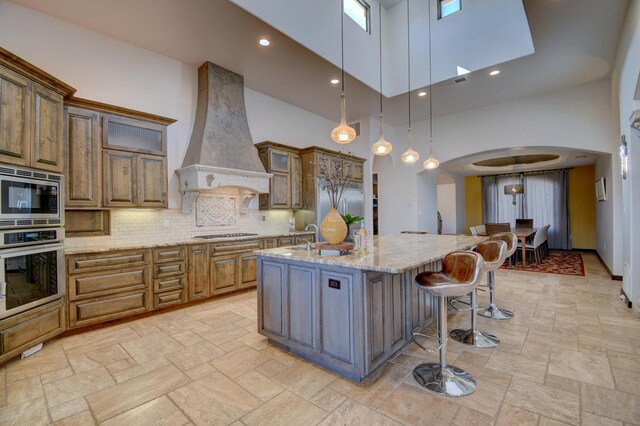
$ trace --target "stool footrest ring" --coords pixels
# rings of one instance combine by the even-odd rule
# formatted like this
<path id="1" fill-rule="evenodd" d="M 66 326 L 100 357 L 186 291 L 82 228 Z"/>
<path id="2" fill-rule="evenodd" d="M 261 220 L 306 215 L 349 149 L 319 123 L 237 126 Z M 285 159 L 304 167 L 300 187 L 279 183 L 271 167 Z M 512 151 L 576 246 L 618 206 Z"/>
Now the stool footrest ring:
<path id="1" fill-rule="evenodd" d="M 431 353 L 437 352 L 438 351 L 442 348 L 443 344 L 441 342 L 436 348 L 432 349 L 427 348 L 417 341 L 416 336 L 418 336 L 424 338 L 435 340 L 435 341 L 440 342 L 439 338 L 417 332 L 413 332 L 411 335 L 412 341 L 419 347 L 425 351 Z"/>

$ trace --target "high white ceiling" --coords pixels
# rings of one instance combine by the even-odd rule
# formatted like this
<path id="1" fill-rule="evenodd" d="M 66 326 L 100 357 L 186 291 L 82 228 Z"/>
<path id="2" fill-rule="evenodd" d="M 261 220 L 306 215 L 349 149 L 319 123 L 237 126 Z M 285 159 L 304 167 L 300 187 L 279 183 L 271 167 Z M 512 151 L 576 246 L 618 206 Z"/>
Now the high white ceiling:
<path id="1" fill-rule="evenodd" d="M 98 0 L 11 0 L 18 4 L 195 66 L 209 60 L 245 76 L 245 84 L 250 88 L 336 121 L 339 114 L 339 87 L 330 85 L 328 81 L 339 74 L 338 68 L 227 0 L 112 0 L 107 2 Z M 629 0 L 523 0 L 536 53 L 498 65 L 502 74 L 494 78 L 489 77 L 485 69 L 468 74 L 466 83 L 446 86 L 438 83 L 433 89 L 434 115 L 444 115 L 531 95 L 575 86 L 608 77 Z M 377 92 L 354 78 L 347 76 L 347 107 L 349 121 L 377 115 L 378 99 Z M 406 94 L 389 98 L 385 104 L 385 121 L 395 126 L 407 122 Z M 418 121 L 427 117 L 428 98 L 414 98 L 413 120 Z M 259 48 L 256 40 L 267 35 L 273 43 L 267 48 Z"/>

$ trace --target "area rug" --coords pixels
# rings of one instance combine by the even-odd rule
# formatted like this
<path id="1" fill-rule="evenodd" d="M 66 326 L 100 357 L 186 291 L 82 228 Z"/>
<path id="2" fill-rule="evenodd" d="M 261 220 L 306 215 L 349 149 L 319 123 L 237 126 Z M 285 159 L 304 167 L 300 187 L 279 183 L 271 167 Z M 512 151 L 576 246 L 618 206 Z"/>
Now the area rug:
<path id="1" fill-rule="evenodd" d="M 510 269 L 508 260 L 501 267 L 501 269 L 509 269 L 514 271 L 518 271 L 546 273 L 568 275 L 581 276 L 585 275 L 584 265 L 581 253 L 569 251 L 561 251 L 551 250 L 548 255 L 543 260 L 539 266 L 533 261 L 528 260 L 524 271 L 522 268 L 522 264 L 520 260 Z"/>

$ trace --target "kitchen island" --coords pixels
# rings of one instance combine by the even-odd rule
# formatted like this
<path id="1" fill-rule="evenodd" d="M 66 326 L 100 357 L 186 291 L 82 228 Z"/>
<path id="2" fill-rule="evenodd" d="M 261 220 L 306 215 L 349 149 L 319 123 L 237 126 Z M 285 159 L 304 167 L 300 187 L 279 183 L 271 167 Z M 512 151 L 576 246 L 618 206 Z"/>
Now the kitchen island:
<path id="1" fill-rule="evenodd" d="M 442 259 L 450 252 L 469 249 L 488 238 L 459 235 L 440 235 L 395 234 L 371 237 L 369 254 L 364 255 L 352 254 L 334 257 L 320 256 L 316 250 L 309 251 L 303 246 L 254 251 L 258 258 L 258 332 L 268 337 L 270 342 L 309 360 L 333 370 L 354 381 L 359 381 L 365 378 L 403 347 L 411 340 L 411 332 L 432 320 L 432 298 L 417 290 L 413 284 L 416 275 L 421 272 L 440 269 Z"/>

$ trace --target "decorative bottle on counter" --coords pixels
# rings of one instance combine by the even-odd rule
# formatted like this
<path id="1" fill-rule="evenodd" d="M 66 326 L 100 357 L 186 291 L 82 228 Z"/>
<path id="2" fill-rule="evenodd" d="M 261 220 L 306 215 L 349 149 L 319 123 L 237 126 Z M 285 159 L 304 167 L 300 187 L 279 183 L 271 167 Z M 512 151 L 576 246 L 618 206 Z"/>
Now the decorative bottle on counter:
<path id="1" fill-rule="evenodd" d="M 361 219 L 360 223 L 360 227 L 358 239 L 358 253 L 361 254 L 367 254 L 368 250 L 368 234 L 365 228 L 365 221 Z"/>

